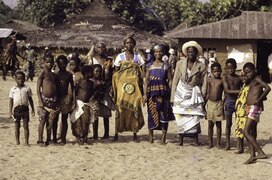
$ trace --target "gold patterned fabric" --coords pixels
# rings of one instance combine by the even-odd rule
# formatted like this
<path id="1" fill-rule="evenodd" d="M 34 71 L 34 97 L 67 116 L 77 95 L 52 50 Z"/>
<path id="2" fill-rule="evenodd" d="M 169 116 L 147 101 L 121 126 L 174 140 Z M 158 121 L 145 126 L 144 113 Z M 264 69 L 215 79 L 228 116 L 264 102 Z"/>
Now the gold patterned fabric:
<path id="1" fill-rule="evenodd" d="M 126 131 L 130 131 L 137 132 L 144 126 L 144 122 L 141 105 L 142 103 L 142 95 L 139 87 L 141 76 L 141 71 L 140 67 L 136 64 L 130 61 L 125 60 L 121 62 L 120 70 L 114 74 L 112 80 L 112 84 L 114 95 L 114 100 L 116 104 L 115 123 L 116 129 L 116 133 Z"/>
<path id="2" fill-rule="evenodd" d="M 241 138 L 245 137 L 244 136 L 243 132 L 245 125 L 247 117 L 246 108 L 246 101 L 248 93 L 249 87 L 249 85 L 245 86 L 245 84 L 240 91 L 238 97 L 236 101 L 235 107 L 236 111 L 236 123 L 235 136 Z"/>

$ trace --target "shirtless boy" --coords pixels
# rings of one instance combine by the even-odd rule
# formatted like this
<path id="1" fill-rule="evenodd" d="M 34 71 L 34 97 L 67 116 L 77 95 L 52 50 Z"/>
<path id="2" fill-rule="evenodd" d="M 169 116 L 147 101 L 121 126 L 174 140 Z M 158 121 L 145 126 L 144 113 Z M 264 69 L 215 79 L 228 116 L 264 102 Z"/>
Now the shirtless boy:
<path id="1" fill-rule="evenodd" d="M 99 117 L 103 117 L 104 125 L 104 134 L 103 139 L 109 139 L 109 118 L 111 115 L 111 111 L 109 107 L 105 105 L 105 101 L 104 99 L 106 96 L 107 91 L 106 90 L 105 82 L 102 81 L 102 66 L 99 64 L 94 64 L 93 67 L 93 76 L 92 80 L 94 83 L 94 95 L 92 99 L 92 106 L 94 111 L 95 109 L 95 117 L 93 127 L 93 139 L 96 140 L 98 139 L 98 131 L 99 121 Z"/>
<path id="2" fill-rule="evenodd" d="M 38 139 L 37 143 L 40 145 L 44 144 L 43 138 L 43 134 L 44 126 L 46 123 L 47 134 L 47 138 L 45 143 L 46 147 L 49 143 L 51 135 L 51 130 L 53 123 L 57 120 L 58 110 L 57 102 L 58 98 L 58 82 L 56 74 L 55 74 L 51 71 L 53 67 L 54 63 L 54 58 L 52 55 L 48 55 L 44 57 L 44 68 L 40 75 L 39 76 L 37 82 L 37 91 L 39 107 L 38 111 L 40 123 L 39 124 L 38 134 Z M 57 142 L 56 137 L 53 137 L 54 144 L 55 143 Z"/>
<path id="3" fill-rule="evenodd" d="M 35 114 L 34 105 L 32 97 L 32 92 L 30 88 L 24 84 L 25 80 L 25 74 L 21 71 L 19 71 L 15 73 L 15 80 L 17 84 L 17 85 L 12 88 L 11 89 L 9 95 L 10 100 L 9 107 L 9 113 L 10 118 L 13 118 L 15 123 L 15 132 L 16 144 L 19 145 L 20 143 L 20 130 L 21 122 L 20 124 L 21 119 L 23 120 L 23 124 L 25 137 L 25 145 L 29 146 L 29 103 L 32 109 L 31 113 L 34 117 Z"/>
<path id="4" fill-rule="evenodd" d="M 213 146 L 213 130 L 214 124 L 216 124 L 217 130 L 217 140 L 216 147 L 220 149 L 221 140 L 222 128 L 222 124 L 221 122 L 224 118 L 223 105 L 222 96 L 224 88 L 223 83 L 221 76 L 222 69 L 220 64 L 216 62 L 211 65 L 211 69 L 212 77 L 208 80 L 207 101 L 206 109 L 207 111 L 208 129 L 209 147 L 210 148 L 214 147 Z"/>
<path id="5" fill-rule="evenodd" d="M 235 74 L 235 69 L 236 71 L 237 65 L 235 59 L 231 58 L 228 58 L 226 62 L 226 73 L 223 77 L 223 81 L 225 97 L 225 103 L 224 103 L 226 122 L 226 150 L 230 150 L 230 138 L 232 122 L 232 116 L 234 112 L 235 114 L 235 103 L 241 87 L 242 87 L 242 82 L 239 76 Z"/>
<path id="6" fill-rule="evenodd" d="M 83 79 L 82 79 L 76 83 L 75 87 L 75 91 L 77 103 L 76 107 L 70 117 L 72 122 L 72 132 L 75 137 L 76 137 L 77 141 L 78 144 L 81 145 L 85 143 L 90 144 L 90 143 L 87 138 L 88 134 L 91 117 L 91 115 L 89 103 L 91 98 L 93 94 L 93 89 L 94 83 L 90 79 L 92 75 L 92 67 L 89 65 L 85 65 L 81 68 L 81 72 L 83 76 Z"/>
<path id="7" fill-rule="evenodd" d="M 256 140 L 256 137 L 253 132 L 256 127 L 259 120 L 260 115 L 263 108 L 263 101 L 270 91 L 272 89 L 257 75 L 255 67 L 253 63 L 246 63 L 243 67 L 243 69 L 244 73 L 248 80 L 249 83 L 250 81 L 248 95 L 246 101 L 246 109 L 248 113 L 245 127 L 244 132 L 244 134 L 249 144 L 250 148 L 250 153 L 251 153 L 250 157 L 245 163 L 245 164 L 249 164 L 253 163 L 258 159 L 265 159 L 269 157 L 263 152 L 263 151 L 258 144 Z M 255 155 L 255 151 L 257 151 L 258 155 L 256 157 Z"/>
<path id="8" fill-rule="evenodd" d="M 67 57 L 63 55 L 61 55 L 57 57 L 56 62 L 58 66 L 59 70 L 56 74 L 58 79 L 59 89 L 58 91 L 60 95 L 59 100 L 59 106 L 60 112 L 62 116 L 61 127 L 61 144 L 66 144 L 66 138 L 68 126 L 67 119 L 68 119 L 68 115 L 72 110 L 75 105 L 75 98 L 68 94 L 69 86 L 70 88 L 71 94 L 74 95 L 74 86 L 73 77 L 72 73 L 67 71 L 66 69 L 68 62 Z M 57 126 L 58 121 L 55 121 L 53 125 L 53 139 L 55 139 L 56 138 Z M 74 103 L 71 101 L 74 100 Z M 72 108 L 72 103 L 73 105 L 73 107 Z"/>

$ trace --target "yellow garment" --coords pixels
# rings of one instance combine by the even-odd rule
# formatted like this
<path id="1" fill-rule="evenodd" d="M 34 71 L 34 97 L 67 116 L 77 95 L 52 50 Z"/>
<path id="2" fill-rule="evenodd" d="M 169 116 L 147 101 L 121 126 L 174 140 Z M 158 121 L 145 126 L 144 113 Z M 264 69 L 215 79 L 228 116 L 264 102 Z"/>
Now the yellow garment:
<path id="1" fill-rule="evenodd" d="M 114 100 L 117 106 L 116 111 L 116 133 L 126 131 L 130 131 L 137 132 L 144 126 L 144 121 L 141 107 L 142 101 L 142 96 L 139 85 L 140 80 L 141 76 L 141 71 L 140 67 L 136 64 L 130 61 L 121 61 L 121 66 L 119 71 L 114 74 L 112 80 L 112 84 L 114 95 Z"/>
<path id="2" fill-rule="evenodd" d="M 245 125 L 247 117 L 246 108 L 245 108 L 247 96 L 248 95 L 249 85 L 245 86 L 245 84 L 240 91 L 238 97 L 236 101 L 235 107 L 236 111 L 236 123 L 235 136 L 241 138 L 245 137 L 244 136 L 243 132 Z"/>

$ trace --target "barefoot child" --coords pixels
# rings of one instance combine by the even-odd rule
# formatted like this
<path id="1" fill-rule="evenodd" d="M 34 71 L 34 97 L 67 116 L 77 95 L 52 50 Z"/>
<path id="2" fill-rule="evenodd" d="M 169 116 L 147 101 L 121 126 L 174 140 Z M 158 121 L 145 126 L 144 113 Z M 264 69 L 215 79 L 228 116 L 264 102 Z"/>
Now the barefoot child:
<path id="1" fill-rule="evenodd" d="M 89 144 L 90 143 L 87 138 L 88 136 L 89 126 L 91 122 L 91 114 L 89 102 L 93 94 L 93 88 L 94 84 L 93 83 L 90 79 L 92 75 L 92 67 L 89 65 L 85 65 L 81 68 L 81 72 L 83 76 L 83 79 L 82 79 L 75 84 L 75 93 L 77 102 L 76 107 L 72 113 L 70 117 L 70 118 L 72 122 L 72 132 L 75 137 L 76 137 L 77 141 L 78 144 L 81 145 L 85 143 Z"/>
<path id="2" fill-rule="evenodd" d="M 166 136 L 168 128 L 168 122 L 175 119 L 170 102 L 170 92 L 171 94 L 170 88 L 172 85 L 172 71 L 171 67 L 168 63 L 164 63 L 162 60 L 164 53 L 164 47 L 159 45 L 154 47 L 154 52 L 155 60 L 149 67 L 146 74 L 146 81 L 144 91 L 144 98 L 143 96 L 144 103 L 147 102 L 148 114 L 148 119 L 149 139 L 150 143 L 154 143 L 153 132 L 155 130 L 162 130 L 162 134 L 161 143 L 166 145 Z"/>
<path id="3" fill-rule="evenodd" d="M 107 92 L 106 89 L 105 83 L 102 80 L 102 66 L 99 64 L 94 64 L 93 67 L 93 76 L 92 80 L 94 83 L 94 96 L 92 97 L 91 104 L 92 108 L 94 111 L 95 117 L 93 127 L 93 139 L 96 140 L 98 139 L 98 133 L 99 117 L 103 117 L 104 125 L 104 134 L 103 139 L 108 139 L 109 137 L 109 117 L 111 117 L 111 109 L 107 106 L 107 103 L 105 103 L 104 98 L 105 97 Z"/>
<path id="4" fill-rule="evenodd" d="M 40 145 L 44 145 L 43 136 L 44 125 L 46 124 L 47 134 L 47 138 L 45 143 L 46 147 L 49 143 L 51 136 L 51 131 L 53 124 L 56 120 L 58 115 L 58 108 L 57 104 L 58 96 L 58 82 L 56 74 L 55 74 L 51 71 L 53 67 L 54 63 L 54 58 L 52 55 L 48 55 L 44 57 L 44 68 L 40 75 L 39 76 L 37 82 L 37 93 L 39 105 L 39 109 L 38 111 L 40 123 L 39 124 L 39 129 L 38 142 L 36 142 Z M 56 143 L 57 142 L 56 137 L 53 138 L 54 143 Z"/>
<path id="5" fill-rule="evenodd" d="M 249 88 L 249 84 L 247 83 L 247 79 L 245 75 L 243 74 L 242 73 L 241 77 L 243 84 L 236 101 L 235 107 L 236 111 L 235 113 L 236 119 L 236 124 L 235 135 L 237 139 L 237 146 L 238 150 L 236 153 L 236 154 L 240 154 L 244 152 L 244 133 L 243 133 L 247 117 L 247 115 L 245 109 L 246 101 L 248 93 Z"/>
<path id="6" fill-rule="evenodd" d="M 17 71 L 15 74 L 15 80 L 17 84 L 18 85 L 12 88 L 11 89 L 9 95 L 10 100 L 9 107 L 9 114 L 10 118 L 13 118 L 15 122 L 15 132 L 16 144 L 19 145 L 20 143 L 20 123 L 21 119 L 23 120 L 23 124 L 25 137 L 25 145 L 29 145 L 29 103 L 30 105 L 32 110 L 31 111 L 32 116 L 36 115 L 35 114 L 34 106 L 32 96 L 32 92 L 30 88 L 24 84 L 25 80 L 25 75 L 22 71 Z"/>
<path id="7" fill-rule="evenodd" d="M 255 67 L 253 63 L 247 63 L 243 66 L 243 70 L 247 78 L 249 83 L 250 81 L 248 95 L 246 101 L 247 118 L 244 131 L 244 134 L 249 144 L 250 148 L 250 154 L 251 152 L 250 158 L 244 163 L 246 164 L 250 164 L 254 162 L 255 160 L 260 159 L 265 159 L 269 157 L 266 155 L 258 144 L 256 140 L 256 136 L 254 136 L 254 129 L 256 129 L 257 124 L 259 120 L 260 115 L 263 108 L 263 101 L 271 90 L 271 88 L 257 75 Z M 254 155 L 257 150 L 257 156 Z"/>
<path id="8" fill-rule="evenodd" d="M 216 62 L 211 65 L 211 72 L 212 76 L 211 77 L 208 81 L 207 100 L 206 108 L 207 112 L 208 128 L 209 148 L 213 148 L 213 130 L 214 124 L 216 124 L 217 130 L 217 138 L 216 147 L 220 149 L 221 140 L 222 128 L 222 124 L 221 122 L 224 118 L 223 105 L 222 96 L 224 88 L 223 85 L 223 81 L 221 77 L 221 73 L 222 71 L 221 66 L 220 64 Z"/>
<path id="9" fill-rule="evenodd" d="M 73 98 L 75 100 L 72 96 L 68 94 L 69 88 L 71 92 L 74 96 L 74 86 L 73 77 L 72 73 L 67 71 L 66 69 L 68 62 L 68 61 L 66 57 L 67 56 L 61 55 L 57 57 L 56 62 L 58 66 L 59 70 L 56 74 L 58 79 L 60 97 L 59 98 L 59 106 L 60 112 L 62 116 L 61 125 L 61 142 L 62 144 L 66 144 L 66 138 L 68 126 L 67 119 L 68 119 L 68 115 L 72 110 L 72 104 L 75 105 L 75 101 L 73 104 L 72 102 Z M 54 124 L 53 129 L 53 139 L 57 138 L 56 137 L 57 127 L 58 123 L 57 120 Z"/>
<path id="10" fill-rule="evenodd" d="M 237 65 L 235 59 L 231 58 L 226 60 L 226 73 L 223 77 L 223 81 L 225 97 L 225 101 L 224 105 L 226 121 L 226 150 L 230 150 L 230 138 L 232 122 L 232 116 L 235 111 L 235 103 L 241 87 L 242 86 L 242 82 L 240 78 L 236 73 L 235 75 L 235 71 L 237 67 Z"/>

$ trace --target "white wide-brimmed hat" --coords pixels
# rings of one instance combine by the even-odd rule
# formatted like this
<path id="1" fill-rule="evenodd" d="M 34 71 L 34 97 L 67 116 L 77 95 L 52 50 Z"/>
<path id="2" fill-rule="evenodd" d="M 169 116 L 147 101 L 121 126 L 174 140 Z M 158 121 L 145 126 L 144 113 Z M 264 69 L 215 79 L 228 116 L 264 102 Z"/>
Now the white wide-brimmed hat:
<path id="1" fill-rule="evenodd" d="M 195 47 L 197 49 L 198 53 L 198 55 L 200 55 L 204 52 L 202 52 L 202 47 L 195 41 L 189 41 L 185 43 L 184 43 L 182 47 L 182 51 L 184 55 L 185 54 L 187 57 L 187 49 L 190 47 Z"/>
<path id="2" fill-rule="evenodd" d="M 175 50 L 171 48 L 169 51 L 169 53 L 173 55 L 175 52 Z"/>
<path id="3" fill-rule="evenodd" d="M 150 49 L 146 49 L 146 53 L 150 53 L 152 51 Z"/>

